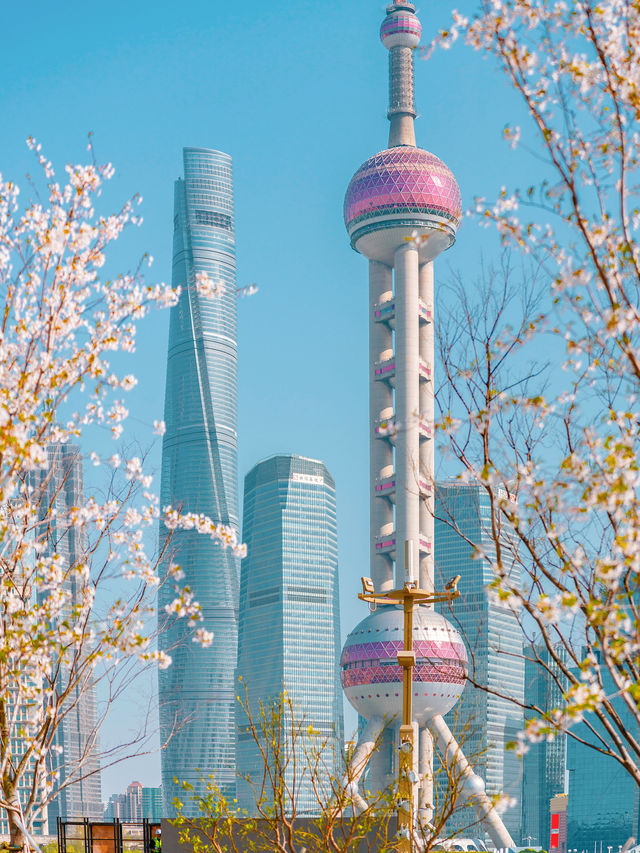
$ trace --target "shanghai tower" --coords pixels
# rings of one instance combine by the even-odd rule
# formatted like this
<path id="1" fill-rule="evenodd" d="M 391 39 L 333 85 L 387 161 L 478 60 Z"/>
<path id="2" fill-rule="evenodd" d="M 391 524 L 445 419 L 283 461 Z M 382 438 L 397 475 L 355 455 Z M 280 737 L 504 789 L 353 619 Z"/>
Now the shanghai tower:
<path id="1" fill-rule="evenodd" d="M 237 457 L 237 308 L 232 163 L 230 155 L 202 148 L 184 148 L 184 178 L 175 181 L 172 285 L 181 289 L 178 303 L 171 309 L 165 396 L 165 426 L 162 456 L 161 506 L 206 516 L 238 530 Z M 183 618 L 163 629 L 165 606 L 175 595 L 171 578 L 161 586 L 158 598 L 159 646 L 173 658 L 170 668 L 159 672 L 160 727 L 163 795 L 165 817 L 173 813 L 171 802 L 182 791 L 172 780 L 187 781 L 201 791 L 200 777 L 212 774 L 225 795 L 235 796 L 234 668 L 236 663 L 239 562 L 234 553 L 194 530 L 175 530 L 166 552 L 165 571 L 170 560 L 179 565 L 184 575 L 179 585 L 189 587 L 203 610 L 201 626 L 215 635 L 208 649 L 193 641 L 193 630 Z M 196 275 L 206 273 L 218 290 L 212 298 L 197 291 Z M 160 547 L 166 543 L 167 529 L 160 526 Z M 185 813 L 189 815 L 191 803 L 186 802 Z"/>

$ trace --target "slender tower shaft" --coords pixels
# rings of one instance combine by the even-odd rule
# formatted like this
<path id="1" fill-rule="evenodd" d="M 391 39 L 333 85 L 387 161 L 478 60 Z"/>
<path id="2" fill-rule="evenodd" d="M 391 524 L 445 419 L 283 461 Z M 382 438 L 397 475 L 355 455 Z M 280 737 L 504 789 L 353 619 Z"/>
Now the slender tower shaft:
<path id="1" fill-rule="evenodd" d="M 388 265 L 371 260 L 369 270 L 370 296 L 370 474 L 371 576 L 377 589 L 391 589 L 393 585 L 393 563 L 384 541 L 392 538 L 394 526 L 393 507 L 386 495 L 393 486 L 393 448 L 390 442 L 379 435 L 385 431 L 381 425 L 393 418 L 393 391 L 391 385 L 381 377 L 393 353 L 392 344 L 392 331 L 389 325 L 377 320 L 382 305 L 392 305 L 392 270 Z"/>
<path id="2" fill-rule="evenodd" d="M 394 265 L 395 273 L 395 312 L 396 334 L 395 373 L 396 423 L 397 427 L 395 460 L 396 480 L 396 587 L 402 586 L 406 579 L 404 571 L 415 572 L 419 563 L 420 517 L 419 484 L 420 476 L 420 446 L 419 429 L 420 413 L 419 346 L 420 342 L 418 310 L 419 304 L 419 249 L 409 241 L 395 251 Z M 404 566 L 405 543 L 408 543 L 409 566 Z"/>
<path id="3" fill-rule="evenodd" d="M 416 146 L 414 124 L 415 113 L 414 104 L 413 53 L 411 48 L 398 46 L 391 49 L 389 58 L 390 68 L 390 107 L 388 115 L 390 122 L 389 147 L 404 145 Z"/>
<path id="4" fill-rule="evenodd" d="M 421 588 L 430 591 L 434 591 L 434 503 L 435 479 L 434 429 L 435 415 L 433 375 L 434 363 L 434 320 L 433 316 L 434 292 L 434 270 L 432 262 L 421 264 L 419 272 L 420 317 L 419 342 L 421 365 L 419 405 L 420 418 L 428 437 L 420 442 L 420 529 L 424 544 L 430 546 L 421 548 L 419 578 Z"/>
<path id="5" fill-rule="evenodd" d="M 423 440 L 420 445 L 420 528 L 423 538 L 431 546 L 420 551 L 419 584 L 421 588 L 433 592 L 435 587 L 434 558 L 434 504 L 435 482 L 435 459 L 433 435 L 435 418 L 433 375 L 434 357 L 434 325 L 433 321 L 434 277 L 433 262 L 422 263 L 419 270 L 419 294 L 421 306 L 421 319 L 419 333 L 420 359 L 425 372 L 421 375 L 419 401 L 420 416 L 430 435 L 430 440 Z M 431 823 L 434 814 L 433 757 L 433 740 L 429 729 L 425 727 L 420 732 L 419 748 L 421 784 L 419 808 L 420 818 L 423 824 Z"/>

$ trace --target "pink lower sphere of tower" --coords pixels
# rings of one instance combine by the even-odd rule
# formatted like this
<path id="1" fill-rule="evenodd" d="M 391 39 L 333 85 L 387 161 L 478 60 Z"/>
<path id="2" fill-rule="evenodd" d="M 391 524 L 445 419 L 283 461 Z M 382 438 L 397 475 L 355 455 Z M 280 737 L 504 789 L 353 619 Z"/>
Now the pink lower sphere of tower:
<path id="1" fill-rule="evenodd" d="M 452 172 L 438 157 L 422 149 L 406 146 L 398 146 L 380 152 L 367 160 L 354 175 L 347 190 L 344 205 L 344 220 L 353 247 L 370 259 L 392 263 L 392 250 L 403 243 L 405 236 L 415 229 L 429 237 L 425 260 L 431 260 L 454 242 L 462 211 L 460 190 Z"/>
<path id="2" fill-rule="evenodd" d="M 404 647 L 403 634 L 404 616 L 402 608 L 385 606 L 366 617 L 348 636 L 341 657 L 341 678 L 344 691 L 351 704 L 366 720 L 374 717 L 401 718 L 403 673 L 396 656 Z M 444 715 L 456 704 L 462 692 L 466 679 L 468 661 L 465 646 L 458 632 L 440 613 L 420 607 L 414 613 L 413 645 L 416 656 L 416 665 L 413 672 L 413 718 L 420 724 L 436 715 Z"/>

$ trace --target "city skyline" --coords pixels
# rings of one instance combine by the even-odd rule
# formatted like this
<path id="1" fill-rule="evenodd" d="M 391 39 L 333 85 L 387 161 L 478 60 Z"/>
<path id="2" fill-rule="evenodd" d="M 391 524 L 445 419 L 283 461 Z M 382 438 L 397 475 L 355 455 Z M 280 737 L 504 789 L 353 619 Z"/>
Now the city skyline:
<path id="1" fill-rule="evenodd" d="M 104 810 L 104 820 L 118 819 L 122 822 L 138 822 L 144 819 L 157 822 L 163 818 L 162 787 L 145 787 L 139 782 L 134 780 L 127 787 L 125 792 L 118 794 L 111 794 Z"/>
<path id="2" fill-rule="evenodd" d="M 256 459 L 285 447 L 327 459 L 340 487 L 341 565 L 359 565 L 367 549 L 366 508 L 356 505 L 367 478 L 367 456 L 353 441 L 344 449 L 330 447 L 336 428 L 348 435 L 362 432 L 367 410 L 360 384 L 366 366 L 358 356 L 366 331 L 360 319 L 362 300 L 354 284 L 361 272 L 344 244 L 339 213 L 332 202 L 341 195 L 342 182 L 367 152 L 361 137 L 346 135 L 343 114 L 336 117 L 343 130 L 341 145 L 332 147 L 335 128 L 325 117 L 342 99 L 335 72 L 327 68 L 327 42 L 332 38 L 333 64 L 349 74 L 354 93 L 348 104 L 364 123 L 370 118 L 379 59 L 369 47 L 379 20 L 381 5 L 355 2 L 337 37 L 328 23 L 328 10 L 338 11 L 338 4 L 327 4 L 321 12 L 290 10 L 289 19 L 252 21 L 247 8 L 260 20 L 257 4 L 235 12 L 220 8 L 212 17 L 202 5 L 189 5 L 182 28 L 177 30 L 160 8 L 151 21 L 138 10 L 115 4 L 114 25 L 96 26 L 90 50 L 79 27 L 80 9 L 71 10 L 64 23 L 70 42 L 65 46 L 61 16 L 48 11 L 26 30 L 40 59 L 25 86 L 16 50 L 26 36 L 9 39 L 5 88 L 7 128 L 2 141 L 4 164 L 17 164 L 12 178 L 34 169 L 20 147 L 27 133 L 36 133 L 52 158 L 84 157 L 85 131 L 94 129 L 98 155 L 113 160 L 120 171 L 116 195 L 142 189 L 146 224 L 122 253 L 129 261 L 141 245 L 157 257 L 151 277 L 167 278 L 170 265 L 166 235 L 171 216 L 167 177 L 176 173 L 183 142 L 223 147 L 236 155 L 246 243 L 240 282 L 259 281 L 259 296 L 240 303 L 247 345 L 239 360 L 250 394 L 241 405 L 240 421 L 251 440 L 241 452 L 240 473 L 244 474 Z M 493 88 L 488 63 L 457 68 L 456 50 L 417 67 L 425 82 L 435 66 L 447 86 L 433 87 L 425 111 L 446 115 L 453 128 L 449 161 L 468 195 L 488 195 L 513 175 L 513 163 L 524 162 L 498 142 L 504 122 L 504 98 Z M 167 316 L 157 315 L 142 336 L 136 365 L 141 363 L 140 392 L 130 396 L 140 435 L 160 415 L 163 379 L 158 364 L 166 348 Z M 301 115 L 302 135 L 314 142 L 288 150 L 286 165 L 275 156 L 283 137 L 270 126 L 276 97 L 264 97 L 262 86 L 283 97 L 282 82 L 294 68 L 291 104 L 312 102 L 320 120 Z M 467 220 L 460 264 L 470 270 L 483 243 Z M 157 776 L 158 755 L 135 769 L 108 770 L 107 778 Z M 326 347 L 327 305 L 339 305 L 350 318 L 348 323 L 332 312 L 332 346 Z M 184 123 L 185 110 L 210 102 L 209 119 Z M 343 600 L 351 601 L 357 589 L 355 574 L 342 573 Z M 151 36 L 152 48 L 140 55 L 132 44 L 137 30 Z M 272 342 L 271 375 L 266 382 L 258 355 Z M 441 21 L 441 10 L 430 8 L 422 20 L 432 33 Z M 177 61 L 188 37 L 194 42 L 188 70 Z M 324 156 L 334 170 L 324 173 L 321 187 L 312 171 Z M 168 124 L 161 106 L 170 101 L 178 119 Z M 309 265 L 308 243 L 312 238 L 322 247 Z M 286 337 L 298 356 L 288 359 L 279 339 Z M 121 713 L 112 727 L 110 738 L 117 736 L 127 716 Z M 161 136 L 151 106 L 160 114 L 168 132 Z M 44 33 L 57 52 L 53 59 L 42 47 Z M 478 99 L 472 78 L 478 86 L 496 97 Z M 225 51 L 218 63 L 211 63 L 211 47 Z M 312 79 L 323 80 L 329 92 L 324 98 Z M 474 127 L 474 150 L 468 149 L 468 126 Z M 380 128 L 385 120 L 380 110 L 370 126 Z M 267 199 L 262 202 L 256 189 L 260 177 Z M 61 131 L 56 130 L 50 115 L 63 118 Z M 46 99 L 51 103 L 39 116 L 35 108 Z M 214 17 L 219 37 L 212 26 L 196 28 Z M 286 222 L 283 195 L 291 193 Z M 159 468 L 159 441 L 151 453 Z M 9 33 L 17 11 L 8 9 Z M 207 80 L 216 84 L 212 96 L 203 85 Z M 282 252 L 282 233 L 287 235 L 288 252 Z M 262 70 L 249 81 L 247 68 Z M 109 76 L 104 73 L 105 59 L 112 63 Z M 167 74 L 153 74 L 162 62 Z M 219 117 L 228 113 L 233 121 L 223 123 Z M 320 398 L 315 406 L 308 386 Z M 237 88 L 232 93 L 230 81 L 235 74 Z M 71 99 L 66 111 L 60 98 Z M 293 52 L 281 49 L 286 39 Z M 438 120 L 431 130 L 438 136 Z M 273 170 L 263 168 L 268 158 Z"/>
<path id="3" fill-rule="evenodd" d="M 141 192 L 143 223 L 117 245 L 113 263 L 134 267 L 145 249 L 156 259 L 145 275 L 147 281 L 170 280 L 172 204 L 171 178 L 180 172 L 182 147 L 187 143 L 228 151 L 234 154 L 239 286 L 257 282 L 259 293 L 239 302 L 239 403 L 239 473 L 242 478 L 256 461 L 280 450 L 322 458 L 333 473 L 341 497 L 338 506 L 340 565 L 360 566 L 368 551 L 368 449 L 350 436 L 363 435 L 367 420 L 366 298 L 361 286 L 361 260 L 345 243 L 341 204 L 347 179 L 370 152 L 370 139 L 382 138 L 387 124 L 381 94 L 386 86 L 385 50 L 376 40 L 384 4 L 368 0 L 354 0 L 347 11 L 339 0 L 317 5 L 292 4 L 285 14 L 252 0 L 240 6 L 223 5 L 213 13 L 205 2 L 186 2 L 179 28 L 171 11 L 161 4 L 150 18 L 144 8 L 115 0 L 107 23 L 71 0 L 65 20 L 52 8 L 43 8 L 35 22 L 14 6 L 6 10 L 5 30 L 12 35 L 2 56 L 5 129 L 0 144 L 4 175 L 19 180 L 35 166 L 23 139 L 33 134 L 56 165 L 86 158 L 86 134 L 92 130 L 97 159 L 113 161 L 117 175 L 105 195 L 105 203 L 117 206 L 133 192 Z M 505 89 L 496 101 L 481 102 L 468 84 L 470 72 L 481 89 L 495 91 L 497 79 L 490 65 L 469 55 L 462 66 L 458 49 L 416 62 L 416 80 L 426 95 L 421 110 L 448 120 L 429 122 L 429 146 L 436 154 L 444 153 L 470 201 L 475 194 L 490 195 L 515 173 L 523 158 L 501 141 L 505 109 L 512 103 Z M 148 448 L 155 419 L 161 419 L 169 312 L 153 312 L 140 326 L 136 355 L 125 362 L 140 382 L 125 400 L 131 412 L 130 436 Z M 158 754 L 103 771 L 105 790 L 116 790 L 133 777 L 152 783 L 161 763 Z M 453 266 L 474 271 L 480 250 L 498 249 L 498 241 L 465 219 L 463 240 Z M 104 730 L 105 744 L 114 745 L 130 724 L 124 702 Z M 423 11 L 424 42 L 447 21 L 448 9 L 433 6 Z M 275 113 L 295 115 L 297 144 L 283 146 L 282 126 L 272 120 Z M 359 590 L 356 571 L 341 573 L 341 600 L 351 602 Z M 147 458 L 159 492 L 161 440 L 157 439 Z M 118 448 L 102 433 L 92 436 L 96 451 L 107 458 Z M 27 39 L 36 62 L 25 74 L 17 49 Z M 352 733 L 358 721 L 348 708 L 345 728 Z M 473 151 L 466 142 L 468 124 L 476 127 Z M 90 465 L 85 475 L 88 487 L 96 480 Z M 91 47 L 81 20 L 92 27 Z M 269 352 L 270 370 L 265 373 L 264 352 Z M 436 77 L 447 85 L 429 86 Z M 170 102 L 172 121 L 165 120 Z"/>

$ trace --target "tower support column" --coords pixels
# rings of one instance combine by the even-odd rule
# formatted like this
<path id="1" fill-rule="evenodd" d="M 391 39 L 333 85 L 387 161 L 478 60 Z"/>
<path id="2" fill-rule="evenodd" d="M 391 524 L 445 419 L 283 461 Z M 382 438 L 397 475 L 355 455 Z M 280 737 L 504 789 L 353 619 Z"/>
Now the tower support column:
<path id="1" fill-rule="evenodd" d="M 396 250 L 394 259 L 395 281 L 395 327 L 402 330 L 396 337 L 395 372 L 395 416 L 397 425 L 396 444 L 396 587 L 401 587 L 406 580 L 404 561 L 405 542 L 410 542 L 411 562 L 416 578 L 419 564 L 420 509 L 419 492 L 420 458 L 419 419 L 420 398 L 419 383 L 419 250 L 413 243 L 407 243 Z"/>
<path id="2" fill-rule="evenodd" d="M 379 261 L 369 261 L 369 347 L 370 453 L 370 554 L 371 576 L 376 589 L 385 590 L 393 588 L 393 566 L 389 556 L 379 553 L 376 544 L 378 536 L 391 535 L 393 530 L 393 507 L 387 498 L 376 493 L 376 485 L 381 478 L 393 474 L 393 449 L 388 439 L 379 437 L 376 428 L 381 418 L 390 418 L 393 411 L 393 394 L 391 386 L 387 382 L 376 380 L 375 366 L 377 362 L 392 355 L 392 332 L 387 324 L 375 322 L 374 307 L 386 299 L 392 300 L 392 269 Z"/>
<path id="3" fill-rule="evenodd" d="M 431 545 L 430 551 L 422 551 L 420 555 L 419 576 L 420 587 L 432 593 L 435 587 L 434 568 L 434 524 L 435 472 L 434 433 L 435 411 L 433 374 L 434 368 L 434 266 L 432 261 L 421 265 L 419 271 L 419 297 L 431 311 L 431 321 L 419 323 L 419 346 L 421 359 L 430 369 L 430 376 L 420 378 L 420 418 L 431 429 L 431 436 L 420 441 L 420 481 L 425 484 L 421 489 L 420 514 L 420 533 Z"/>
<path id="4" fill-rule="evenodd" d="M 434 790 L 433 767 L 433 740 L 430 732 L 427 727 L 420 728 L 419 749 L 419 771 L 421 779 L 419 810 L 419 815 L 420 823 L 424 825 L 432 821 L 434 813 Z"/>

